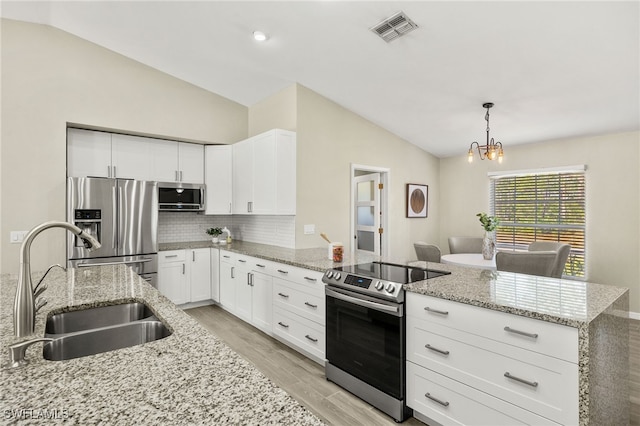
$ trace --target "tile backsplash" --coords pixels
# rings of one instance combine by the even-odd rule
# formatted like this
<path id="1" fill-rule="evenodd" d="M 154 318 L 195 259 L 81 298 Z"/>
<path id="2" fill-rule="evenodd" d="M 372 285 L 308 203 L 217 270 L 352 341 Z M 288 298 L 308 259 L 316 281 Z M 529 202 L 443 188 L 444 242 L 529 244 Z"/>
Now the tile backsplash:
<path id="1" fill-rule="evenodd" d="M 295 248 L 295 216 L 277 216 L 239 215 L 211 216 L 190 212 L 159 212 L 158 227 L 158 242 L 163 243 L 195 241 L 202 241 L 210 238 L 205 231 L 211 227 L 227 227 L 231 232 L 232 238 L 244 241 L 266 244 L 289 248 Z"/>

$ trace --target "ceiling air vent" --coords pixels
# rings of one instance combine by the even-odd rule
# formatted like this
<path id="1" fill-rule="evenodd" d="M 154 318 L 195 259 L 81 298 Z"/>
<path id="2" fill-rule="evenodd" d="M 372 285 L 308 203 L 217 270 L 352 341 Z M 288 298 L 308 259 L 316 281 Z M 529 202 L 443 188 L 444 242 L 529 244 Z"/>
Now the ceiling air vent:
<path id="1" fill-rule="evenodd" d="M 399 12 L 381 22 L 370 29 L 381 37 L 384 41 L 389 42 L 398 38 L 419 27 L 402 12 Z"/>

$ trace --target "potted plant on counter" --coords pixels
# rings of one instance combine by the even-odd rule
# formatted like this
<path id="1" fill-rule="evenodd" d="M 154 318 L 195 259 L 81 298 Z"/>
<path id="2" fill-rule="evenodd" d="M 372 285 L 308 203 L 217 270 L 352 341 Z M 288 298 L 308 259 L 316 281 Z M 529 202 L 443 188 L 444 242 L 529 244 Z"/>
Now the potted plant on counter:
<path id="1" fill-rule="evenodd" d="M 499 220 L 494 216 L 489 216 L 485 213 L 479 213 L 477 214 L 485 232 L 483 242 L 482 252 L 484 260 L 489 260 L 493 258 L 495 254 L 495 231 L 499 224 Z"/>
<path id="2" fill-rule="evenodd" d="M 207 234 L 212 236 L 212 243 L 219 243 L 219 235 L 221 235 L 223 231 L 222 230 L 222 229 L 218 227 L 213 227 L 215 228 L 208 228 L 206 231 Z"/>

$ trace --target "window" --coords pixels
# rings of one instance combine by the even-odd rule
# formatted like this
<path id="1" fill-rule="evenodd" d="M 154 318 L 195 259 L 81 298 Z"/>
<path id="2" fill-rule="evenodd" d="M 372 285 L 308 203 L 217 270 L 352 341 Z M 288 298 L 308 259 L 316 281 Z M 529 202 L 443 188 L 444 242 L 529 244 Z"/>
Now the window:
<path id="1" fill-rule="evenodd" d="M 489 175 L 491 179 L 490 192 L 490 213 L 499 219 L 500 225 L 496 231 L 496 242 L 497 248 L 526 250 L 528 245 L 534 241 L 547 241 L 567 243 L 571 245 L 571 251 L 563 274 L 569 277 L 585 278 L 585 175 L 583 165 L 582 170 L 548 171 Z"/>

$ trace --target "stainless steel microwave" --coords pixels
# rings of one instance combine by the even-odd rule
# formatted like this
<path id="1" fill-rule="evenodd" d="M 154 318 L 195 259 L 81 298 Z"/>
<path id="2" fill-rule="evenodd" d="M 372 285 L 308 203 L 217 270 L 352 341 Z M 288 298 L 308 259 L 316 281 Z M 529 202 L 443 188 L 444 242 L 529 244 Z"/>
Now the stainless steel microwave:
<path id="1" fill-rule="evenodd" d="M 205 184 L 193 184 L 177 182 L 170 182 L 168 183 L 158 183 L 158 203 L 160 211 L 204 211 L 205 207 Z"/>

